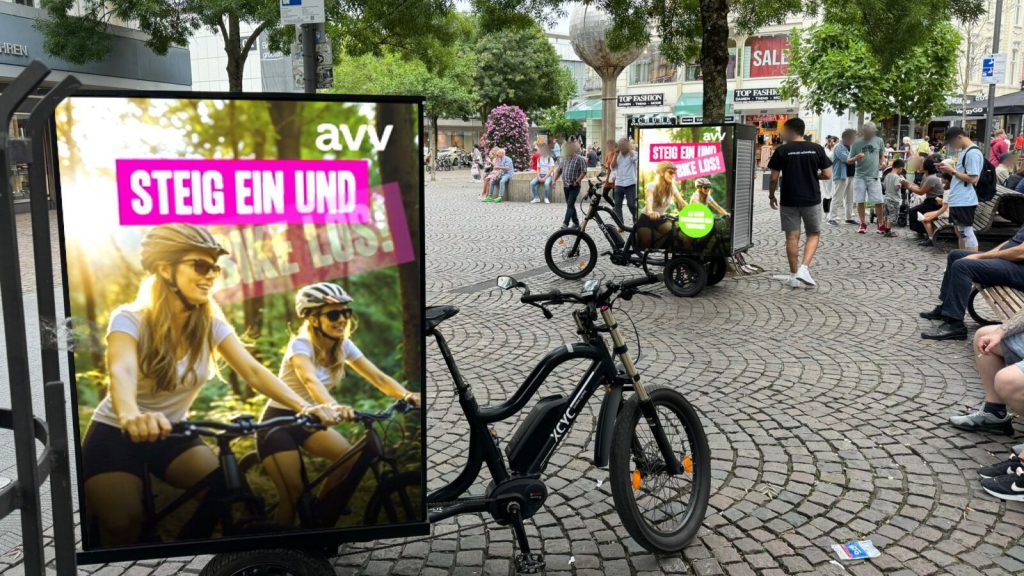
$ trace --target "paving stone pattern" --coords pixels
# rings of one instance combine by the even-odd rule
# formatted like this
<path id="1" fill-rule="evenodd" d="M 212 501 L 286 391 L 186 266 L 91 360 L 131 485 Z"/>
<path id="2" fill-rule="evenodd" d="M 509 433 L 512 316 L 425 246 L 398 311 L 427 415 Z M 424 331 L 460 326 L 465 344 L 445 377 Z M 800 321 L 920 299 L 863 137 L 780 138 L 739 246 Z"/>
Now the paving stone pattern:
<path id="1" fill-rule="evenodd" d="M 1024 569 L 1024 503 L 1003 504 L 982 493 L 974 469 L 1002 457 L 1007 438 L 959 432 L 948 427 L 945 418 L 982 398 L 968 343 L 925 342 L 917 336 L 927 325 L 916 312 L 932 305 L 945 260 L 941 251 L 919 249 L 908 240 L 856 234 L 854 226 L 827 227 L 813 272 L 819 283 L 817 290 L 791 290 L 771 276 L 785 270 L 783 235 L 763 193 L 757 196 L 753 261 L 767 268 L 765 274 L 729 278 L 694 299 L 678 299 L 659 286 L 660 299 L 640 296 L 622 306 L 641 330 L 644 357 L 639 366 L 649 383 L 663 383 L 684 392 L 699 411 L 711 444 L 713 478 L 711 507 L 697 539 L 680 555 L 659 557 L 646 553 L 627 536 L 613 507 L 606 474 L 591 465 L 597 402 L 591 403 L 548 468 L 549 498 L 545 508 L 527 523 L 532 543 L 545 554 L 549 574 L 901 574 L 1020 574 Z M 534 290 L 580 288 L 543 270 L 543 241 L 560 224 L 564 205 L 482 203 L 465 172 L 445 173 L 426 190 L 427 287 L 429 304 L 457 304 L 462 312 L 442 327 L 481 404 L 496 403 L 511 395 L 543 353 L 574 338 L 566 308 L 552 321 L 489 285 L 498 274 L 520 274 Z M 473 514 L 437 523 L 432 538 L 352 545 L 336 561 L 338 574 L 511 574 L 514 549 L 512 532 Z M 428 345 L 430 487 L 456 475 L 468 441 L 452 386 L 435 345 Z M 207 557 L 83 567 L 81 572 L 106 575 L 198 574 Z M 880 558 L 836 566 L 830 544 L 868 538 L 883 552 Z M 595 274 L 608 279 L 634 276 L 638 270 L 616 267 L 602 257 Z M 16 553 L 0 554 L 0 574 L 20 574 Z M 550 382 L 546 393 L 568 392 L 576 381 Z M 0 453 L 0 471 L 14 465 L 8 442 Z M 498 435 L 507 441 L 517 421 L 495 427 Z"/>

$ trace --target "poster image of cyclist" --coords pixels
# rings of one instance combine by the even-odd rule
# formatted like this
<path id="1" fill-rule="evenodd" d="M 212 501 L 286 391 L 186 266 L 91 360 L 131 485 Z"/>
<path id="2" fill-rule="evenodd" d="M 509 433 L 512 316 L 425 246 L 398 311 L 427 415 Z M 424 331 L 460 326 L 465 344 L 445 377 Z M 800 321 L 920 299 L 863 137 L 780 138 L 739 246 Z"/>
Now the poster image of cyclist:
<path id="1" fill-rule="evenodd" d="M 700 253 L 707 257 L 728 255 L 732 213 L 728 174 L 733 153 L 730 127 L 716 126 L 645 128 L 638 130 L 639 169 L 638 206 L 641 215 L 638 222 L 637 241 L 644 247 L 668 247 L 680 252 Z"/>
<path id="2" fill-rule="evenodd" d="M 316 535 L 344 540 L 369 539 L 373 530 L 399 535 L 425 531 L 422 383 L 422 176 L 418 159 L 421 108 L 417 100 L 353 101 L 338 99 L 229 98 L 223 95 L 88 94 L 67 99 L 55 113 L 59 211 L 65 258 L 65 303 L 75 337 L 69 357 L 74 379 L 77 473 L 85 560 L 108 561 L 123 552 L 135 558 L 219 551 L 218 542 L 308 540 Z"/>

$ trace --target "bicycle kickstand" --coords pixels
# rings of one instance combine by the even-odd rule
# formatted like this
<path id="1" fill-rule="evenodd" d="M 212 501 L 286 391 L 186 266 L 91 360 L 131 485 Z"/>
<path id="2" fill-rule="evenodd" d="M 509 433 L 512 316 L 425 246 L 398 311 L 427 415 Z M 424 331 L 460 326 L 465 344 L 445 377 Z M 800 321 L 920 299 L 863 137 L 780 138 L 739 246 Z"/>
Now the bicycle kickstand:
<path id="1" fill-rule="evenodd" d="M 511 502 L 508 506 L 509 520 L 521 551 L 515 558 L 515 567 L 517 574 L 533 574 L 542 572 L 545 568 L 545 563 L 541 554 L 537 553 L 531 553 L 529 544 L 519 504 L 515 502 Z"/>

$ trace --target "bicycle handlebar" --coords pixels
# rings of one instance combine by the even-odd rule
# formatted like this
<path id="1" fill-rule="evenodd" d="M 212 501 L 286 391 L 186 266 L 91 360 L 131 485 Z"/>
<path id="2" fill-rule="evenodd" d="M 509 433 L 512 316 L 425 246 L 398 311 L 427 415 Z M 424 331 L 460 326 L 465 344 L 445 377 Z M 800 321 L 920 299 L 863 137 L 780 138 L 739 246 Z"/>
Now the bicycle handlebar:
<path id="1" fill-rule="evenodd" d="M 253 415 L 244 415 L 236 417 L 232 423 L 213 421 L 183 421 L 172 424 L 172 436 L 184 437 L 199 436 L 223 436 L 239 437 L 254 434 L 262 430 L 282 426 L 298 426 L 322 429 L 326 427 L 316 417 L 306 414 L 297 414 L 290 416 L 281 416 L 258 422 Z M 415 408 L 403 400 L 398 400 L 384 411 L 377 413 L 355 412 L 355 422 L 369 423 L 387 420 L 396 412 L 404 414 Z"/>
<path id="2" fill-rule="evenodd" d="M 605 305 L 609 303 L 612 296 L 619 293 L 628 298 L 632 296 L 639 287 L 659 282 L 661 278 L 657 275 L 650 275 L 620 283 L 612 282 L 608 283 L 604 290 L 591 294 L 582 294 L 564 293 L 558 290 L 537 294 L 531 294 L 527 291 L 520 299 L 520 303 L 537 305 L 548 304 L 562 304 L 572 302 L 583 304 Z"/>

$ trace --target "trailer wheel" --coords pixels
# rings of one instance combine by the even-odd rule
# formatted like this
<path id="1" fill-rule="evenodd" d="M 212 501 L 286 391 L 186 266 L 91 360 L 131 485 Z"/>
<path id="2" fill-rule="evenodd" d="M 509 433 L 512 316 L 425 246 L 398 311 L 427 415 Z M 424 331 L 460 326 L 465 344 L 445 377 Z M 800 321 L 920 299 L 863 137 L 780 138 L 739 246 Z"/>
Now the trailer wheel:
<path id="1" fill-rule="evenodd" d="M 216 555 L 201 572 L 199 576 L 335 576 L 335 571 L 325 556 L 317 552 L 310 552 L 294 549 L 265 549 Z"/>

